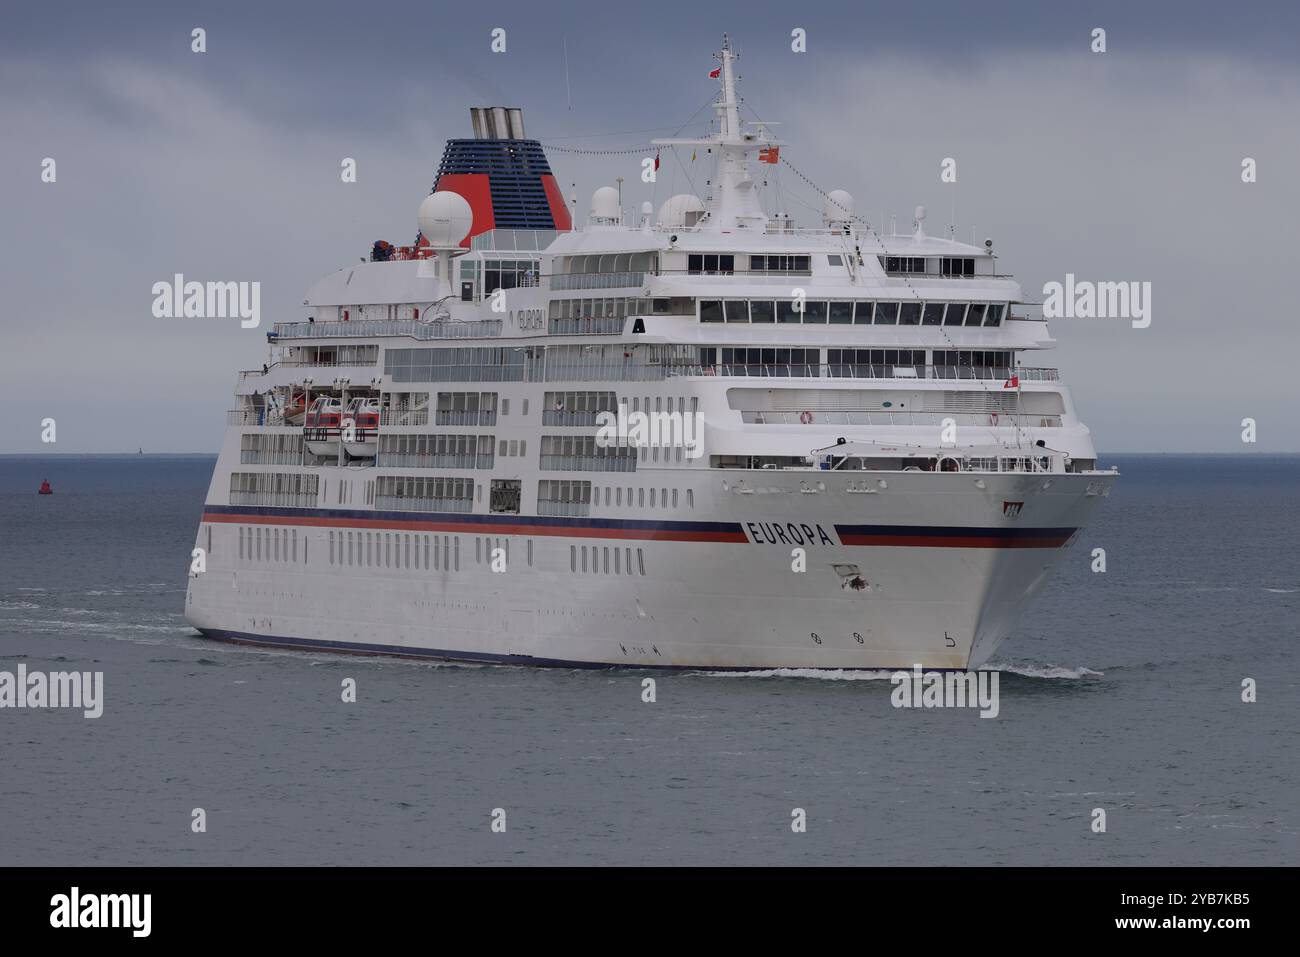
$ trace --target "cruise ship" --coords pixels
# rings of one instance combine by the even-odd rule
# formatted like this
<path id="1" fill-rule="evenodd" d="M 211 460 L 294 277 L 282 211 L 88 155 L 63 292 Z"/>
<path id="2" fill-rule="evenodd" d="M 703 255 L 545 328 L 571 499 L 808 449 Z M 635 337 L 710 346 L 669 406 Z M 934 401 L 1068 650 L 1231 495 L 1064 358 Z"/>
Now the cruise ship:
<path id="1" fill-rule="evenodd" d="M 517 108 L 472 108 L 473 137 L 448 141 L 432 193 L 412 201 L 420 232 L 410 245 L 373 242 L 367 258 L 330 273 L 310 290 L 301 319 L 273 324 L 265 366 L 241 373 L 200 525 L 186 599 L 186 618 L 206 637 L 265 646 L 547 666 L 715 669 L 976 669 L 987 663 L 1113 485 L 1058 373 L 1043 357 L 1055 344 L 992 249 L 928 233 L 922 207 L 910 232 L 867 224 L 846 191 L 820 191 L 822 220 L 802 227 L 764 201 L 766 180 L 789 158 L 767 122 L 742 122 L 734 50 L 725 42 L 709 75 L 720 87 L 707 137 L 654 141 L 652 151 L 689 150 L 711 166 L 702 190 L 624 212 L 620 188 L 598 188 L 582 225 Z"/>

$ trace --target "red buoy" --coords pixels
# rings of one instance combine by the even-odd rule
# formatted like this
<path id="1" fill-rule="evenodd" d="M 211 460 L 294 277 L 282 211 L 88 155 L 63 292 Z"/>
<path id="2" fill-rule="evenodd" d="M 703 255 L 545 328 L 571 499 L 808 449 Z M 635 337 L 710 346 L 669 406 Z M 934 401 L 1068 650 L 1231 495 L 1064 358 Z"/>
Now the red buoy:
<path id="1" fill-rule="evenodd" d="M 49 495 L 53 494 L 52 488 L 48 480 L 43 480 L 37 493 L 43 495 Z"/>

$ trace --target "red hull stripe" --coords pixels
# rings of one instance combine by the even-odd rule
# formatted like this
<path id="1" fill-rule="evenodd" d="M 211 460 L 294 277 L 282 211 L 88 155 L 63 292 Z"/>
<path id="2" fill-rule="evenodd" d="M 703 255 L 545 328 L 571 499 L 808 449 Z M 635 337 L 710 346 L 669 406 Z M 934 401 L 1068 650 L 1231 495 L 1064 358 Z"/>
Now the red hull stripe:
<path id="1" fill-rule="evenodd" d="M 206 506 L 203 522 L 246 524 L 477 534 L 520 535 L 653 541 L 748 543 L 744 533 L 736 523 L 635 521 L 494 515 L 427 514 L 356 512 L 307 509 L 251 508 Z"/>
<path id="2" fill-rule="evenodd" d="M 475 515 L 456 513 L 421 513 L 208 505 L 201 521 L 218 523 L 452 533 L 518 535 L 649 541 L 748 543 L 749 539 L 738 523 L 565 518 L 546 516 Z M 885 547 L 1006 548 L 1057 548 L 1066 545 L 1078 530 L 1073 528 L 976 528 L 913 526 L 835 526 L 843 546 Z"/>
<path id="3" fill-rule="evenodd" d="M 907 526 L 837 526 L 836 530 L 843 544 L 858 546 L 997 548 L 1058 548 L 1066 545 L 1078 530 L 1074 528 L 982 528 Z"/>

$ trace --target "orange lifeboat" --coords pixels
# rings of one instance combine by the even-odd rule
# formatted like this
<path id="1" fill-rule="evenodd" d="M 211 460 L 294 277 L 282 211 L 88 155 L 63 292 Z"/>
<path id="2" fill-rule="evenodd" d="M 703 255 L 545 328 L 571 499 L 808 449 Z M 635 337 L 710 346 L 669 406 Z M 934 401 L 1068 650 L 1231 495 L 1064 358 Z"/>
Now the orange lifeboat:
<path id="1" fill-rule="evenodd" d="M 380 404 L 377 398 L 355 397 L 349 401 L 346 411 L 342 418 L 342 437 L 345 450 L 350 456 L 360 458 L 372 458 L 376 455 L 378 430 L 380 422 Z"/>
<path id="2" fill-rule="evenodd" d="M 340 424 L 343 408 L 341 400 L 336 397 L 318 396 L 307 410 L 304 417 L 304 439 L 307 450 L 314 455 L 327 457 L 339 455 Z"/>

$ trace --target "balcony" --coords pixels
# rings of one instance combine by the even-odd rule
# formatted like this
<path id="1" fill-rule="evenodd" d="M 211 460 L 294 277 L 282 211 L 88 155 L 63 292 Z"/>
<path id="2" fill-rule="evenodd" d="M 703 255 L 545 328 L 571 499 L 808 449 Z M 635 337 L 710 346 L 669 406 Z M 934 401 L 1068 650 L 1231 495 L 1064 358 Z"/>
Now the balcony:
<path id="1" fill-rule="evenodd" d="M 684 365 L 665 367 L 668 376 L 702 376 L 743 377 L 883 379 L 930 380 L 970 380 L 1005 381 L 1015 374 L 1022 381 L 1059 381 L 1059 370 L 1052 368 L 971 367 L 922 365 L 828 364 L 718 364 L 708 366 Z"/>
<path id="2" fill-rule="evenodd" d="M 976 427 L 1059 428 L 1062 424 L 1061 415 L 996 412 L 985 412 L 829 411 L 816 410 L 807 412 L 791 411 L 742 411 L 742 421 L 748 424 L 777 425 L 905 426 L 912 425 L 938 426 L 950 419 L 957 425 Z M 811 422 L 803 422 L 804 415 L 811 415 Z"/>
<path id="3" fill-rule="evenodd" d="M 549 319 L 548 324 L 548 333 L 552 335 L 618 335 L 623 333 L 626 319 L 619 317 L 586 317 L 569 319 Z"/>
<path id="4" fill-rule="evenodd" d="M 428 322 L 416 320 L 366 320 L 276 323 L 271 337 L 278 340 L 316 338 L 351 337 L 406 337 L 422 340 L 484 338 L 501 336 L 502 320 L 496 319 L 465 321 L 435 320 Z"/>

